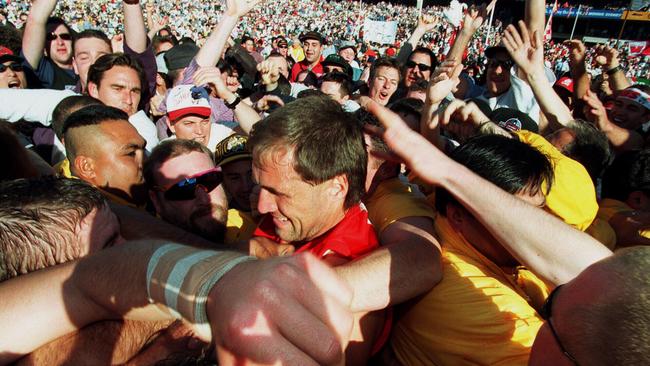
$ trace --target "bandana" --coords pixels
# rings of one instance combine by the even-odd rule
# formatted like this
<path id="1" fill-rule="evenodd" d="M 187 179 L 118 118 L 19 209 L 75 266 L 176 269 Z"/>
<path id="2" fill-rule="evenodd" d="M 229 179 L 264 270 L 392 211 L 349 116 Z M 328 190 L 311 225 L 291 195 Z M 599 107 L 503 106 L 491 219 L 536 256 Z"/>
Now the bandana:
<path id="1" fill-rule="evenodd" d="M 650 110 L 650 95 L 636 88 L 630 88 L 622 91 L 618 94 L 618 96 L 635 102 L 639 104 L 649 110 Z"/>

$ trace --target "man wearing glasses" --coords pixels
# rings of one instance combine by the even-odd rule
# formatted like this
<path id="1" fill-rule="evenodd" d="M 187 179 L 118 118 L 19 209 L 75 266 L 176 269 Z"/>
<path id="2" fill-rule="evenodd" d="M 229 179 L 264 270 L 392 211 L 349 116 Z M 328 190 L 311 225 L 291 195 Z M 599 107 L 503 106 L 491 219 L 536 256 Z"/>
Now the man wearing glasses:
<path id="1" fill-rule="evenodd" d="M 22 89 L 26 88 L 26 81 L 25 74 L 23 70 L 22 59 L 14 54 L 10 49 L 0 46 L 0 88 L 7 88 Z"/>

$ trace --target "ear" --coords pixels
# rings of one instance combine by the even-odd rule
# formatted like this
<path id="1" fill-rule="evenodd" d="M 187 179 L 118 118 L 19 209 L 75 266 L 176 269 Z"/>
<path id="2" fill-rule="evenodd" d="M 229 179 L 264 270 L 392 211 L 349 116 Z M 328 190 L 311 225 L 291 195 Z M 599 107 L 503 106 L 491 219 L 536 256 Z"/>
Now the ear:
<path id="1" fill-rule="evenodd" d="M 632 191 L 629 195 L 626 203 L 632 208 L 636 210 L 645 210 L 650 204 L 650 197 L 641 191 Z"/>
<path id="2" fill-rule="evenodd" d="M 83 180 L 91 183 L 95 185 L 98 185 L 96 181 L 97 179 L 97 175 L 95 171 L 95 163 L 93 159 L 89 157 L 85 156 L 77 156 L 71 165 L 71 172 L 78 177 Z"/>
<path id="3" fill-rule="evenodd" d="M 166 116 L 165 121 L 170 131 L 175 135 L 175 128 L 173 123 L 172 125 L 172 123 L 168 117 L 167 118 Z"/>
<path id="4" fill-rule="evenodd" d="M 155 209 L 155 212 L 158 214 L 162 213 L 161 212 L 161 206 L 160 202 L 156 193 L 153 189 L 149 189 L 148 192 L 150 200 L 152 203 Z"/>
<path id="5" fill-rule="evenodd" d="M 466 219 L 466 213 L 465 209 L 453 203 L 448 203 L 446 207 L 446 217 L 449 223 L 456 232 L 462 233 L 463 229 Z"/>
<path id="6" fill-rule="evenodd" d="M 78 67 L 76 61 L 76 60 L 73 56 L 72 60 L 72 64 L 74 72 L 78 77 L 79 74 Z"/>
<path id="7" fill-rule="evenodd" d="M 98 85 L 92 82 L 88 81 L 87 84 L 87 90 L 89 95 L 94 98 L 99 99 L 98 90 Z"/>
<path id="8" fill-rule="evenodd" d="M 349 188 L 349 184 L 348 179 L 346 175 L 342 174 L 337 176 L 330 180 L 327 190 L 328 194 L 332 199 L 336 200 L 345 201 Z"/>

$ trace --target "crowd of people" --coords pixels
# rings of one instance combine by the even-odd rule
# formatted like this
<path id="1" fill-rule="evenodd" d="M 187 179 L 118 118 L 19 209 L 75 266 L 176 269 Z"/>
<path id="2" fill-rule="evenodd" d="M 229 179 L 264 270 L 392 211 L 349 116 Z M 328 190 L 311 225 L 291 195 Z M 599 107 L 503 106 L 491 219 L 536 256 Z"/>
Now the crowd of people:
<path id="1" fill-rule="evenodd" d="M 545 43 L 545 1 L 525 0 L 524 18 L 515 22 L 487 21 L 496 3 L 424 8 L 422 12 L 404 5 L 316 0 L 228 0 L 224 2 L 9 0 L 2 2 L 0 42 L 0 146 L 5 158 L 0 182 L 0 364 L 118 364 L 461 365 L 641 365 L 650 363 L 650 116 L 649 62 L 616 43 L 589 47 L 579 40 Z M 395 43 L 383 44 L 364 41 L 363 20 L 398 21 Z"/>

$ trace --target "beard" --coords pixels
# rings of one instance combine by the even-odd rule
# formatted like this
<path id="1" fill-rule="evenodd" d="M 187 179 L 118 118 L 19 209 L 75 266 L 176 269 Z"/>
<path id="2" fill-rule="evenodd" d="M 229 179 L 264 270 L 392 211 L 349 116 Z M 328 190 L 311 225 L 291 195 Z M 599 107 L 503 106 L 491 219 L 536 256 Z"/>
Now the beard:
<path id="1" fill-rule="evenodd" d="M 205 205 L 199 206 L 191 213 L 189 220 L 189 228 L 191 232 L 213 242 L 224 243 L 224 239 L 227 225 L 227 209 L 223 206 L 212 204 L 214 205 Z"/>

